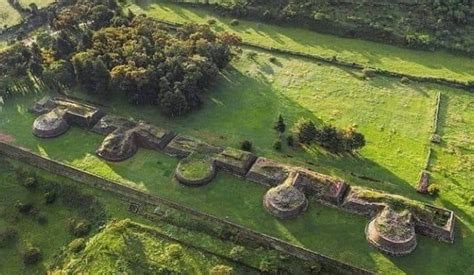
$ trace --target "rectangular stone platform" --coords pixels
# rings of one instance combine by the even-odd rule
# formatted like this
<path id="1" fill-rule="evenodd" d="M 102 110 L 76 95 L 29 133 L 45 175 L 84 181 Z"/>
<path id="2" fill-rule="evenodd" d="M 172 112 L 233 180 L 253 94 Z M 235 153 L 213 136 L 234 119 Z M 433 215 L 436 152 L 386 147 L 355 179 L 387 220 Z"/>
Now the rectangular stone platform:
<path id="1" fill-rule="evenodd" d="M 147 149 L 158 150 L 163 150 L 176 135 L 173 132 L 162 129 L 153 125 L 141 122 L 140 124 L 133 129 L 136 140 L 140 146 Z"/>
<path id="2" fill-rule="evenodd" d="M 205 154 L 217 154 L 223 151 L 223 149 L 219 147 L 213 146 L 193 138 L 177 135 L 168 144 L 163 151 L 167 154 L 173 157 L 184 158 L 195 152 Z"/>
<path id="3" fill-rule="evenodd" d="M 118 116 L 110 115 L 105 115 L 105 116 L 101 118 L 91 130 L 93 132 L 103 135 L 107 135 L 111 133 L 119 128 L 132 128 L 138 125 L 137 124 L 137 123 L 126 118 Z"/>
<path id="4" fill-rule="evenodd" d="M 218 168 L 238 176 L 242 176 L 242 177 L 246 175 L 250 168 L 257 158 L 254 154 L 244 151 L 233 148 L 227 148 L 220 153 L 213 157 L 215 163 Z"/>
<path id="5" fill-rule="evenodd" d="M 289 176 L 290 172 L 294 170 L 294 168 L 274 161 L 263 157 L 259 157 L 255 162 L 251 169 L 247 174 L 246 178 L 251 181 L 267 186 L 273 187 L 280 184 Z"/>
<path id="6" fill-rule="evenodd" d="M 297 188 L 307 195 L 315 198 L 323 202 L 335 205 L 341 204 L 343 200 L 345 192 L 348 186 L 345 182 L 339 179 L 329 176 L 318 173 L 307 169 L 302 168 L 297 170 L 297 175 L 293 184 Z"/>

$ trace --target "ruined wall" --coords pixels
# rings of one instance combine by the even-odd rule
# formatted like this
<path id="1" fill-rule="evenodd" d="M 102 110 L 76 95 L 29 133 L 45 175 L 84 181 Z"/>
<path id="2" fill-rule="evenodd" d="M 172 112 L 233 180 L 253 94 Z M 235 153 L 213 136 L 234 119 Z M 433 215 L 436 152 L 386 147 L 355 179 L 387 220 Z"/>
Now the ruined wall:
<path id="1" fill-rule="evenodd" d="M 105 179 L 100 177 L 39 155 L 24 148 L 19 147 L 6 143 L 0 141 L 0 154 L 29 164 L 36 167 L 58 175 L 67 177 L 80 183 L 97 188 L 109 191 L 130 201 L 136 201 L 144 204 L 155 205 L 164 205 L 184 212 L 217 225 L 230 227 L 240 234 L 244 234 L 247 239 L 254 240 L 259 243 L 264 243 L 269 247 L 305 260 L 319 261 L 325 270 L 332 273 L 353 274 L 372 274 L 371 272 L 363 269 L 340 262 L 336 260 L 299 246 L 293 245 L 278 239 L 246 228 L 241 226 L 198 211 L 175 203 L 162 198 L 139 191 Z"/>

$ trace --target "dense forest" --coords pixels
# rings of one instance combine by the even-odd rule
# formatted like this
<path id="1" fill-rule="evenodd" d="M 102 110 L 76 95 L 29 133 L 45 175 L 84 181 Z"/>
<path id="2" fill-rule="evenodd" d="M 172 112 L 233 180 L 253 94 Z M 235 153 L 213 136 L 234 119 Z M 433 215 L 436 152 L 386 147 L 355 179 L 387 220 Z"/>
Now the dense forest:
<path id="1" fill-rule="evenodd" d="M 320 0 L 239 0 L 235 1 L 219 1 L 212 7 L 222 14 L 276 23 L 304 26 L 311 29 L 347 37 L 356 37 L 365 39 L 385 42 L 420 49 L 433 50 L 437 48 L 444 48 L 470 55 L 474 54 L 474 2 L 470 0 L 406 0 L 388 1 Z M 207 4 L 211 1 L 203 1 Z"/>
<path id="2" fill-rule="evenodd" d="M 77 86 L 82 90 L 101 97 L 126 96 L 129 102 L 135 104 L 150 104 L 157 105 L 162 113 L 169 116 L 178 116 L 197 108 L 201 103 L 201 96 L 204 90 L 218 74 L 231 60 L 238 51 L 237 47 L 241 41 L 239 37 L 225 32 L 216 33 L 207 25 L 188 24 L 176 29 L 172 29 L 144 16 L 136 16 L 131 12 L 124 14 L 115 1 L 101 0 L 90 1 L 80 0 L 73 5 L 65 7 L 51 18 L 49 23 L 52 31 L 43 31 L 30 46 L 18 44 L 0 55 L 1 64 L 3 94 L 7 94 L 9 89 L 17 83 L 19 79 L 32 77 L 59 91 Z"/>

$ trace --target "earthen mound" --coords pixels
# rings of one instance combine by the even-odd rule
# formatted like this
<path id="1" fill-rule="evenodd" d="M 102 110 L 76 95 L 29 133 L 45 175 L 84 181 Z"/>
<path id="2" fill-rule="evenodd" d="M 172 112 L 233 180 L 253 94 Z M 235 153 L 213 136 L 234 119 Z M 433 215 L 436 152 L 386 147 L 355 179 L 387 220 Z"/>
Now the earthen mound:
<path id="1" fill-rule="evenodd" d="M 63 134 L 68 130 L 70 126 L 64 118 L 66 110 L 59 108 L 53 110 L 40 116 L 34 121 L 33 126 L 33 134 L 38 137 L 45 138 L 49 138 L 56 137 Z"/>
<path id="2" fill-rule="evenodd" d="M 286 183 L 270 189 L 265 195 L 263 203 L 266 209 L 273 215 L 279 218 L 284 219 L 290 219 L 295 217 L 299 214 L 307 209 L 308 203 L 307 199 L 304 194 L 292 185 Z"/>
<path id="3" fill-rule="evenodd" d="M 369 223 L 366 229 L 366 236 L 368 241 L 374 246 L 382 251 L 395 256 L 405 255 L 411 253 L 416 247 L 417 243 L 416 238 L 415 227 L 413 222 L 411 213 L 407 210 L 400 212 L 395 212 L 391 207 L 387 207 Z"/>
<path id="4" fill-rule="evenodd" d="M 137 147 L 134 139 L 134 135 L 132 131 L 118 129 L 106 137 L 100 147 L 96 152 L 98 156 L 110 161 L 122 161 L 127 159 L 133 156 L 137 152 Z"/>

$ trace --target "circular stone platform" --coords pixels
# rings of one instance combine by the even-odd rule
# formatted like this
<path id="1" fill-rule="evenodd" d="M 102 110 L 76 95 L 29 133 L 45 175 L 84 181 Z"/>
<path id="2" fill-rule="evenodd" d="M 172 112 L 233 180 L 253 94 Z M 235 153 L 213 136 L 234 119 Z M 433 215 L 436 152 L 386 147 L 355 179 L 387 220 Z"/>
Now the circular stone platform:
<path id="1" fill-rule="evenodd" d="M 366 238 L 371 244 L 382 251 L 394 256 L 402 256 L 411 253 L 416 247 L 417 243 L 415 230 L 411 215 L 408 211 L 398 212 L 394 211 L 389 207 L 387 207 L 369 223 L 366 228 Z"/>
<path id="2" fill-rule="evenodd" d="M 116 130 L 105 138 L 100 147 L 96 152 L 97 155 L 109 161 L 122 161 L 127 159 L 131 157 L 136 153 L 138 149 L 134 139 L 133 133 L 130 131 L 120 130 Z"/>
<path id="3" fill-rule="evenodd" d="M 266 209 L 273 215 L 282 219 L 290 219 L 295 217 L 299 214 L 307 209 L 308 205 L 308 201 L 304 194 L 292 185 L 288 184 L 282 184 L 270 189 L 265 195 L 263 202 Z"/>
<path id="4" fill-rule="evenodd" d="M 192 154 L 184 159 L 180 161 L 176 169 L 175 174 L 176 179 L 181 183 L 190 186 L 196 186 L 194 187 L 202 186 L 212 181 L 216 174 L 216 170 L 214 162 L 210 159 L 205 156 L 201 155 L 196 155 Z"/>
<path id="5" fill-rule="evenodd" d="M 40 116 L 34 121 L 32 130 L 34 135 L 41 138 L 51 138 L 56 137 L 63 134 L 68 130 L 70 126 L 64 118 L 65 110 L 55 109 L 47 113 Z"/>

